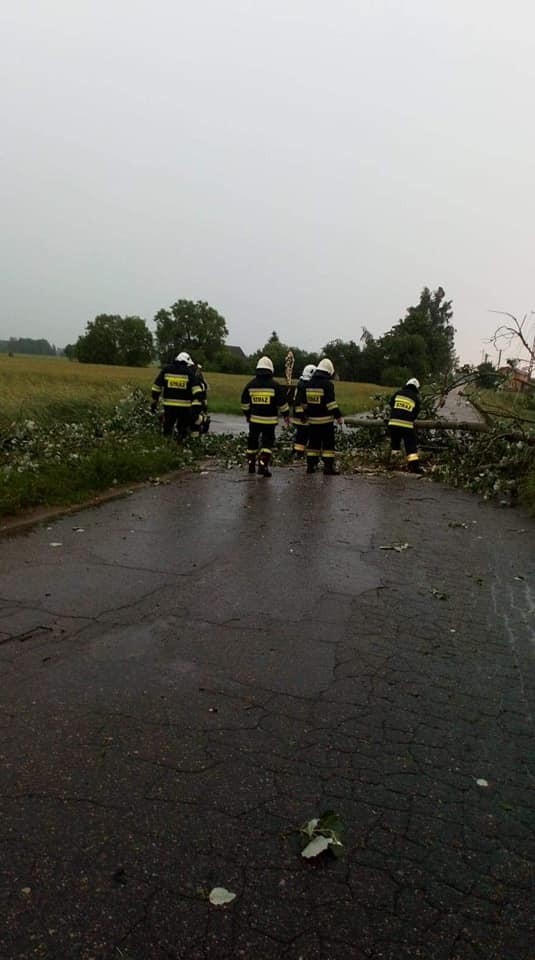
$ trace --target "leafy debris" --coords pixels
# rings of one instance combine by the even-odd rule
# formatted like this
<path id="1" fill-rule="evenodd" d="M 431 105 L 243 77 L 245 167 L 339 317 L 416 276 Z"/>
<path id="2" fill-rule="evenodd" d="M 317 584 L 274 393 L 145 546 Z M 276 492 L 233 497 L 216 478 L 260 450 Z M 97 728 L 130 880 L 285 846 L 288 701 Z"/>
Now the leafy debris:
<path id="1" fill-rule="evenodd" d="M 329 850 L 335 857 L 341 856 L 343 849 L 342 836 L 344 832 L 344 825 L 339 815 L 335 811 L 326 810 L 317 818 L 311 819 L 299 829 L 303 846 L 301 856 L 307 859 L 314 858 Z"/>

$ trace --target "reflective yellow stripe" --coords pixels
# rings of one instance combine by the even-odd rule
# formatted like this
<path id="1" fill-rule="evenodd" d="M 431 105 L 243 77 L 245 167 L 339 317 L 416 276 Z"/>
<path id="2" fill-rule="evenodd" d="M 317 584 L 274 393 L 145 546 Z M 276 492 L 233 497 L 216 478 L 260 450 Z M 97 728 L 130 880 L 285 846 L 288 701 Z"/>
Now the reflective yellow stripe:
<path id="1" fill-rule="evenodd" d="M 278 421 L 277 417 L 262 417 L 258 415 L 252 415 L 250 418 L 250 422 L 252 423 L 268 425 L 277 425 Z"/>
<path id="2" fill-rule="evenodd" d="M 325 449 L 322 451 L 322 455 L 324 459 L 329 458 L 333 458 L 335 457 L 335 453 L 334 451 L 326 450 Z"/>
<path id="3" fill-rule="evenodd" d="M 244 411 L 248 411 L 250 408 L 250 404 L 241 404 L 241 409 Z"/>
<path id="4" fill-rule="evenodd" d="M 156 392 L 160 393 L 162 389 L 161 387 L 155 384 L 154 384 L 151 389 L 152 389 L 152 392 Z"/>
<path id="5" fill-rule="evenodd" d="M 327 409 L 332 410 L 336 409 L 338 404 L 336 400 L 333 401 L 326 404 Z"/>
<path id="6" fill-rule="evenodd" d="M 409 429 L 414 429 L 414 423 L 412 422 L 392 419 L 388 421 L 388 426 L 399 427 Z"/>
<path id="7" fill-rule="evenodd" d="M 254 448 L 256 449 L 247 449 L 246 453 L 249 455 L 256 455 L 258 451 L 258 448 Z"/>
<path id="8" fill-rule="evenodd" d="M 192 387 L 192 394 L 200 393 L 204 392 L 204 388 L 199 385 Z"/>
<path id="9" fill-rule="evenodd" d="M 407 456 L 407 460 L 408 462 L 417 461 L 419 460 L 419 455 L 416 453 L 415 453 Z"/>
<path id="10" fill-rule="evenodd" d="M 303 444 L 294 443 L 294 450 L 298 452 L 303 452 L 305 449 L 305 445 Z"/>
<path id="11" fill-rule="evenodd" d="M 320 417 L 315 417 L 308 415 L 308 422 L 312 425 L 317 425 L 330 423 L 334 422 L 334 416 Z"/>
<path id="12" fill-rule="evenodd" d="M 307 450 L 307 457 L 319 457 L 321 451 L 309 448 Z"/>
<path id="13" fill-rule="evenodd" d="M 177 400 L 163 399 L 163 405 L 166 406 L 184 407 L 189 408 L 191 407 L 191 401 L 187 400 Z"/>
<path id="14" fill-rule="evenodd" d="M 278 408 L 279 412 L 284 414 L 285 413 L 289 411 L 289 407 L 288 403 L 285 403 L 285 404 L 281 406 Z"/>
<path id="15" fill-rule="evenodd" d="M 260 453 L 270 453 L 272 452 L 271 448 L 262 447 L 260 451 Z"/>

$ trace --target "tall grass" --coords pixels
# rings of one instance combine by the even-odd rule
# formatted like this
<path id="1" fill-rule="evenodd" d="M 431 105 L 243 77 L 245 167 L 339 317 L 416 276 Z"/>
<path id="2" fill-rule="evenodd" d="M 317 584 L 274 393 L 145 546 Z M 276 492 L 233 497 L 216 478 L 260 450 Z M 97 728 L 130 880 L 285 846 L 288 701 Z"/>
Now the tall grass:
<path id="1" fill-rule="evenodd" d="M 0 355 L 0 379 L 1 387 L 0 428 L 6 429 L 9 422 L 32 418 L 42 423 L 55 420 L 74 421 L 93 416 L 96 408 L 104 412 L 111 410 L 124 394 L 125 388 L 142 388 L 149 400 L 151 386 L 157 371 L 157 367 L 137 368 L 73 363 L 61 358 L 42 358 Z M 239 414 L 241 393 L 250 376 L 213 373 L 206 373 L 210 388 L 208 398 L 210 411 L 220 413 Z M 369 409 L 373 406 L 373 396 L 378 393 L 388 393 L 390 389 L 372 384 L 338 382 L 336 386 L 337 397 L 344 413 L 349 415 Z"/>

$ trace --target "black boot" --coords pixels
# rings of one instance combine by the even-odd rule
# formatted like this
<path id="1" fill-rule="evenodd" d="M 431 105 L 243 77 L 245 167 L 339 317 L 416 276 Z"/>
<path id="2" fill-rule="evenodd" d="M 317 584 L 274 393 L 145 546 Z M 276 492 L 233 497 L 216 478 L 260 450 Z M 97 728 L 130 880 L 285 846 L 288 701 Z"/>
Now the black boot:
<path id="1" fill-rule="evenodd" d="M 306 473 L 311 474 L 315 473 L 318 463 L 318 457 L 307 457 L 307 466 Z"/>
<path id="2" fill-rule="evenodd" d="M 424 475 L 425 471 L 424 470 L 418 461 L 411 461 L 408 465 L 408 471 L 413 474 Z"/>
<path id="3" fill-rule="evenodd" d="M 324 475 L 337 476 L 341 474 L 337 467 L 333 458 L 329 458 L 324 461 Z"/>
<path id="4" fill-rule="evenodd" d="M 254 456 L 248 456 L 248 473 L 251 474 L 255 474 L 256 461 L 256 457 Z"/>
<path id="5" fill-rule="evenodd" d="M 270 469 L 271 454 L 267 453 L 262 453 L 259 459 L 258 470 L 258 474 L 268 478 L 272 476 L 272 473 Z"/>

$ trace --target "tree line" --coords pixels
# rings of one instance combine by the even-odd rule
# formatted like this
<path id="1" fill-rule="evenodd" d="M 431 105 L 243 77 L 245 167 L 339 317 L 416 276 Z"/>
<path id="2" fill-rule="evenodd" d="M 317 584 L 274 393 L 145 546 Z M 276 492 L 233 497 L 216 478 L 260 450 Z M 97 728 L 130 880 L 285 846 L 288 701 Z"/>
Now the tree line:
<path id="1" fill-rule="evenodd" d="M 62 352 L 54 345 L 45 339 L 20 338 L 12 337 L 6 340 L 0 340 L 0 353 L 17 354 L 17 353 L 33 355 L 56 356 Z"/>
<path id="2" fill-rule="evenodd" d="M 433 291 L 425 286 L 417 304 L 408 308 L 404 317 L 398 320 L 387 333 L 377 339 L 365 326 L 361 328 L 358 338 L 347 341 L 336 339 L 326 342 L 318 352 L 309 351 L 283 341 L 274 330 L 262 347 L 249 356 L 227 345 L 228 330 L 224 317 L 206 302 L 180 299 L 168 307 L 159 309 L 154 318 L 155 332 L 150 331 L 145 320 L 138 316 L 125 316 L 102 314 L 87 323 L 85 332 L 76 342 L 65 347 L 64 352 L 67 357 L 80 362 L 135 366 L 146 366 L 155 359 L 167 364 L 180 350 L 186 350 L 208 370 L 230 373 L 249 373 L 259 356 L 266 355 L 273 360 L 276 376 L 284 376 L 284 362 L 289 349 L 294 352 L 296 373 L 306 364 L 318 362 L 321 355 L 328 355 L 333 362 L 338 377 L 344 380 L 387 384 L 396 384 L 413 375 L 422 380 L 446 373 L 455 365 L 453 314 L 451 301 L 447 300 L 442 286 Z"/>

